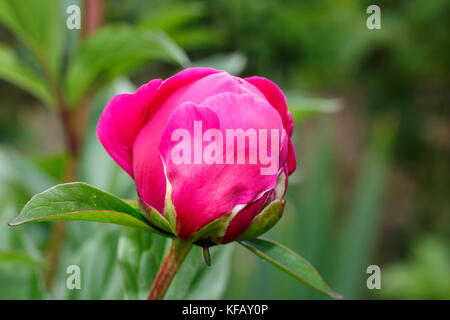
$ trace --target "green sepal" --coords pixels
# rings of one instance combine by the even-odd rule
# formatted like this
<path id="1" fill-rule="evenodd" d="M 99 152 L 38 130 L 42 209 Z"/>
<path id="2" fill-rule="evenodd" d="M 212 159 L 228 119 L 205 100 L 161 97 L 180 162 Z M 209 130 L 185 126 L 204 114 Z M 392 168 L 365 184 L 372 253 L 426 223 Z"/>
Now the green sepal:
<path id="1" fill-rule="evenodd" d="M 285 207 L 285 200 L 274 200 L 260 213 L 254 218 L 248 227 L 243 234 L 241 234 L 237 240 L 238 241 L 256 238 L 266 232 L 270 229 L 278 222 L 282 215 Z"/>
<path id="2" fill-rule="evenodd" d="M 234 216 L 235 215 L 229 214 L 229 215 L 221 217 L 207 224 L 194 234 L 190 240 L 191 242 L 195 242 L 199 240 L 206 240 L 217 244 L 220 243 L 220 239 L 222 238 L 224 234 L 226 229 Z"/>
<path id="3" fill-rule="evenodd" d="M 168 223 L 170 229 L 172 233 L 176 236 L 177 236 L 176 226 L 177 222 L 177 218 L 175 208 L 171 199 L 171 194 L 172 188 L 170 183 L 168 179 L 166 177 L 166 194 L 165 198 L 164 215 L 165 218 Z"/>
<path id="4" fill-rule="evenodd" d="M 138 203 L 139 209 L 141 213 L 150 223 L 152 225 L 172 235 L 172 231 L 170 226 L 167 220 L 155 209 L 147 205 L 140 199 L 139 198 Z"/>

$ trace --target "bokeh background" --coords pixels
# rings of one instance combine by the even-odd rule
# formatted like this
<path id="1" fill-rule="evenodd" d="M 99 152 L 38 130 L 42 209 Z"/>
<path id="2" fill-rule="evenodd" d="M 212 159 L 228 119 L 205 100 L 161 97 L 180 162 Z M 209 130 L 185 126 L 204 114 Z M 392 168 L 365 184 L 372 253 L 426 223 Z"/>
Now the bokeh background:
<path id="1" fill-rule="evenodd" d="M 131 91 L 153 78 L 165 78 L 187 66 L 212 66 L 240 76 L 260 75 L 271 79 L 283 89 L 295 121 L 294 134 L 298 168 L 290 180 L 284 217 L 266 236 L 287 245 L 311 261 L 331 287 L 349 299 L 450 299 L 450 203 L 449 199 L 450 105 L 450 2 L 446 0 L 371 1 L 343 0 L 292 1 L 286 0 L 179 0 L 89 0 L 85 1 L 53 0 L 0 0 L 0 299 L 116 299 L 145 297 L 148 287 L 131 278 L 136 295 L 130 294 L 127 268 L 131 268 L 123 258 L 125 248 L 134 247 L 130 255 L 140 259 L 151 240 L 120 227 L 83 222 L 69 222 L 60 238 L 51 223 L 43 223 L 12 229 L 7 226 L 31 196 L 55 184 L 70 180 L 84 181 L 124 198 L 135 197 L 133 183 L 105 153 L 95 137 L 96 122 L 106 102 L 114 94 Z M 177 282 L 167 298 L 288 299 L 320 299 L 325 297 L 291 278 L 237 245 L 215 249 L 211 271 L 198 264 L 190 283 Z M 65 287 L 66 267 L 72 264 L 81 265 L 83 289 L 72 291 Z M 77 4 L 82 10 L 81 30 L 67 30 L 67 6 Z M 381 7 L 381 30 L 368 30 L 366 7 L 375 3 Z M 378 265 L 381 269 L 381 290 L 369 290 L 366 286 L 368 265 Z M 45 285 L 54 238 L 61 239 L 60 256 L 54 266 L 52 283 Z M 76 155 L 65 139 L 67 122 L 80 130 Z M 63 116 L 61 107 L 79 111 Z M 192 253 L 189 259 L 196 262 L 200 258 Z"/>

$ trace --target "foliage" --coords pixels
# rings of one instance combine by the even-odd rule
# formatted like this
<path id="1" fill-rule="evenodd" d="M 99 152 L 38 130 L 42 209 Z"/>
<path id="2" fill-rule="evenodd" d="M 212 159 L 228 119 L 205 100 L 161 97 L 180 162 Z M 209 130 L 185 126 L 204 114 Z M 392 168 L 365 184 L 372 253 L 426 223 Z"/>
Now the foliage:
<path id="1" fill-rule="evenodd" d="M 447 299 L 450 293 L 450 280 L 447 275 L 450 265 L 450 257 L 445 240 L 439 238 L 434 236 L 426 236 L 419 239 L 414 242 L 408 258 L 404 261 L 391 264 L 383 273 L 382 285 L 384 286 L 383 297 L 394 299 L 398 299 L 404 297 L 411 299 Z"/>
<path id="2" fill-rule="evenodd" d="M 286 89 L 289 108 L 296 121 L 294 136 L 299 168 L 290 183 L 284 217 L 268 237 L 286 244 L 311 262 L 336 291 L 348 298 L 448 298 L 448 255 L 446 251 L 449 203 L 448 146 L 448 101 L 449 39 L 447 35 L 449 2 L 417 0 L 382 4 L 382 30 L 373 32 L 365 28 L 365 9 L 371 1 L 299 1 L 221 0 L 109 1 L 104 26 L 89 41 L 78 31 L 65 29 L 65 6 L 79 1 L 1 0 L 0 5 L 0 75 L 1 81 L 0 130 L 0 148 L 0 299 L 100 299 L 145 298 L 158 261 L 165 250 L 165 238 L 145 231 L 97 223 L 70 221 L 52 291 L 45 290 L 43 282 L 50 223 L 34 224 L 12 229 L 7 226 L 31 197 L 62 181 L 68 157 L 60 148 L 48 148 L 48 143 L 36 132 L 42 105 L 55 112 L 61 103 L 75 111 L 87 99 L 92 103 L 80 158 L 78 179 L 123 199 L 135 198 L 133 182 L 109 157 L 96 139 L 95 126 L 104 105 L 114 94 L 135 91 L 135 85 L 156 77 L 164 77 L 187 65 L 211 66 L 226 69 L 234 74 L 267 76 Z M 307 287 L 293 283 L 287 275 L 257 259 L 241 246 L 231 245 L 212 249 L 213 265 L 210 270 L 198 259 L 200 249 L 191 251 L 179 276 L 166 298 L 230 298 L 275 299 L 324 298 Z M 383 287 L 380 293 L 369 292 L 365 286 L 365 267 L 369 264 L 381 264 Z M 84 271 L 81 290 L 66 290 L 66 266 L 77 263 Z M 61 132 L 48 130 L 54 144 Z"/>

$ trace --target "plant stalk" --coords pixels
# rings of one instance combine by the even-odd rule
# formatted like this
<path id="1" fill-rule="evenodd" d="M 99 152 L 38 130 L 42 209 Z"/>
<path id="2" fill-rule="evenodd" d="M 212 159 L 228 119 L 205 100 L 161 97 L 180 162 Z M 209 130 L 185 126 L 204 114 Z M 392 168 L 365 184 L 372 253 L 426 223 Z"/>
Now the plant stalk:
<path id="1" fill-rule="evenodd" d="M 172 243 L 170 249 L 161 266 L 156 276 L 150 291 L 148 298 L 148 300 L 162 300 L 174 277 L 179 268 L 192 247 L 192 243 L 183 241 L 176 238 L 172 240 Z"/>
<path id="2" fill-rule="evenodd" d="M 50 291 L 51 289 L 54 276 L 58 263 L 59 258 L 64 240 L 65 234 L 67 227 L 67 221 L 55 221 L 52 225 L 51 233 L 49 243 L 47 250 L 48 258 L 48 266 L 44 278 L 44 283 L 47 290 Z M 77 175 L 78 163 L 79 156 L 78 141 L 75 141 L 72 133 L 68 132 L 68 128 L 64 125 L 66 134 L 66 147 L 69 154 L 65 169 L 64 171 L 63 182 L 71 182 L 75 180 Z"/>
<path id="3" fill-rule="evenodd" d="M 86 129 L 90 100 L 88 96 L 72 109 L 66 104 L 62 90 L 57 81 L 52 74 L 48 62 L 48 58 L 44 57 L 41 62 L 48 80 L 57 98 L 57 107 L 64 130 L 66 150 L 68 154 L 68 158 L 63 178 L 63 182 L 71 182 L 76 180 L 79 164 L 80 150 Z M 46 289 L 50 291 L 61 251 L 67 227 L 67 221 L 58 221 L 53 224 L 48 247 L 48 257 L 49 261 L 44 280 Z M 89 0 L 84 0 L 85 25 L 83 27 L 83 38 L 85 39 L 102 26 L 105 3 L 104 0 L 93 1 Z"/>

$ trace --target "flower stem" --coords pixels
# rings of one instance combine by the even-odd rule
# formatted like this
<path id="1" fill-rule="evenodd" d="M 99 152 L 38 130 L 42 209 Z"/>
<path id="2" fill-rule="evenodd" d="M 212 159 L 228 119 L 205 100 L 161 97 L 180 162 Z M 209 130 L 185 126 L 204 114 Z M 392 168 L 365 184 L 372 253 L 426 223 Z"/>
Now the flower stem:
<path id="1" fill-rule="evenodd" d="M 162 300 L 167 290 L 175 275 L 188 253 L 192 246 L 192 243 L 183 241 L 176 238 L 172 240 L 172 243 L 168 253 L 163 262 L 156 276 L 149 294 L 148 300 Z"/>

